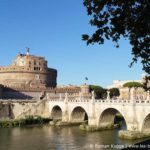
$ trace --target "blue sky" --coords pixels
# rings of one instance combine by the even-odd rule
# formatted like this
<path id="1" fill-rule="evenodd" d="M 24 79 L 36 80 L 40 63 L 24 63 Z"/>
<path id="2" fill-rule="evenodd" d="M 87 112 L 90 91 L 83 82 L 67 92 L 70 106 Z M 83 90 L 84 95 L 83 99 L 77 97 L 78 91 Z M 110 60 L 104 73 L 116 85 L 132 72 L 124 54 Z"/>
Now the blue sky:
<path id="1" fill-rule="evenodd" d="M 58 85 L 64 85 L 71 84 L 80 85 L 85 82 L 85 77 L 87 76 L 89 80 L 88 81 L 89 84 L 93 84 L 100 85 L 105 87 L 113 82 L 111 81 L 118 79 L 122 80 L 126 80 L 130 79 L 133 80 L 140 79 L 142 72 L 142 67 L 140 63 L 135 64 L 132 68 L 127 67 L 131 61 L 131 47 L 128 42 L 121 38 L 120 44 L 120 48 L 116 49 L 111 41 L 106 41 L 104 45 L 87 46 L 85 42 L 81 40 L 81 35 L 87 33 L 92 33 L 93 29 L 88 23 L 90 18 L 87 16 L 86 9 L 83 7 L 82 0 L 65 0 L 61 1 L 51 0 L 0 0 L 0 66 L 5 66 L 10 65 L 12 61 L 19 52 L 24 53 L 26 52 L 25 47 L 30 47 L 30 53 L 36 55 L 40 56 L 44 56 L 48 61 L 48 66 L 52 68 L 56 68 L 58 71 L 58 80 L 57 78 Z"/>

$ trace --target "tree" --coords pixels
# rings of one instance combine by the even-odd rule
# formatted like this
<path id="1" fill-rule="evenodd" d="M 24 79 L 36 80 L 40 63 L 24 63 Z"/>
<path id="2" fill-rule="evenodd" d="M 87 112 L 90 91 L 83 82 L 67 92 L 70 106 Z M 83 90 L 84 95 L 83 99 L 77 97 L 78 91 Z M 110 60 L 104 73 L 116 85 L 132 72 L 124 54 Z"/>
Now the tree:
<path id="1" fill-rule="evenodd" d="M 101 99 L 99 98 L 103 99 L 106 98 L 107 94 L 107 90 L 102 88 L 103 87 L 95 85 L 91 85 L 89 86 L 90 92 L 93 91 L 95 92 L 96 98 L 97 99 Z"/>
<path id="2" fill-rule="evenodd" d="M 145 76 L 144 78 L 145 82 L 143 83 L 143 87 L 147 92 L 149 90 L 150 92 L 150 85 L 149 87 L 150 81 L 150 76 Z"/>
<path id="3" fill-rule="evenodd" d="M 111 88 L 110 90 L 109 88 L 110 94 L 111 99 L 113 97 L 117 97 L 121 94 L 120 93 L 118 88 Z"/>
<path id="4" fill-rule="evenodd" d="M 129 87 L 127 88 L 138 87 L 143 87 L 143 85 L 141 83 L 137 82 L 128 82 L 124 84 L 123 87 Z"/>
<path id="5" fill-rule="evenodd" d="M 86 41 L 87 45 L 96 43 L 100 44 L 104 44 L 104 42 L 107 38 L 107 40 L 112 39 L 113 42 L 115 42 L 115 46 L 119 48 L 118 40 L 123 36 L 126 40 L 127 38 L 132 46 L 132 51 L 133 57 L 131 62 L 130 67 L 139 59 L 140 59 L 142 64 L 143 64 L 143 70 L 149 74 L 150 74 L 150 0 L 83 0 L 83 3 L 87 10 L 88 15 L 91 16 L 90 22 L 91 26 L 95 26 L 96 28 L 95 32 L 90 36 L 86 34 L 82 35 L 82 39 Z"/>

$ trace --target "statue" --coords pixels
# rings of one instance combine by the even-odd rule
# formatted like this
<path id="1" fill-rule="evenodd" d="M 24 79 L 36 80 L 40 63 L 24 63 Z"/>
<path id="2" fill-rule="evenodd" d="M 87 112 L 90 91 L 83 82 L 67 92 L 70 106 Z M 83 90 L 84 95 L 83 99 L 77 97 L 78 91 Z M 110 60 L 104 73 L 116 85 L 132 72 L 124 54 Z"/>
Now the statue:
<path id="1" fill-rule="evenodd" d="M 95 100 L 95 94 L 93 90 L 92 92 L 92 101 L 94 104 Z"/>
<path id="2" fill-rule="evenodd" d="M 68 93 L 66 91 L 65 96 L 64 102 L 67 103 L 68 101 Z"/>
<path id="3" fill-rule="evenodd" d="M 150 100 L 150 91 L 147 91 L 147 100 Z"/>
<path id="4" fill-rule="evenodd" d="M 110 100 L 110 91 L 107 91 L 107 100 Z"/>
<path id="5" fill-rule="evenodd" d="M 27 53 L 28 56 L 29 54 L 30 48 L 26 47 Z"/>

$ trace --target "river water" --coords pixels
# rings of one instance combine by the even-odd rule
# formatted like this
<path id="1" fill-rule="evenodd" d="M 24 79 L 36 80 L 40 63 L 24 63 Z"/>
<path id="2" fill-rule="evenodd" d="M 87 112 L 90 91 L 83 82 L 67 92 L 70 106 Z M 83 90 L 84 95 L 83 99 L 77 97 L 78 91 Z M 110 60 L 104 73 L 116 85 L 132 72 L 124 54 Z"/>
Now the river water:
<path id="1" fill-rule="evenodd" d="M 120 140 L 118 137 L 118 130 L 119 129 L 96 132 L 89 132 L 81 131 L 78 126 L 70 127 L 61 127 L 45 126 L 39 127 L 41 126 L 35 126 L 37 127 L 7 128 L 1 128 L 0 131 L 0 150 L 93 150 L 98 149 L 96 150 L 101 150 L 106 149 L 104 150 L 115 149 L 120 149 L 120 147 L 124 147 L 124 145 L 131 144 L 135 143 L 140 141 L 134 141 Z"/>

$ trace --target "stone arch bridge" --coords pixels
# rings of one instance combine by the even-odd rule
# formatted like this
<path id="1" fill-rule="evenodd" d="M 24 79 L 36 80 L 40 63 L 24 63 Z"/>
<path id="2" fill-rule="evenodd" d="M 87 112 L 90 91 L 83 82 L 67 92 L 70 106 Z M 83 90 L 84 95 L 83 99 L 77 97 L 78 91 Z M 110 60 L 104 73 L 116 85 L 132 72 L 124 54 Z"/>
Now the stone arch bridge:
<path id="1" fill-rule="evenodd" d="M 47 98 L 48 100 L 48 108 L 50 116 L 55 119 L 60 119 L 64 122 L 72 123 L 75 122 L 81 122 L 85 120 L 87 120 L 89 126 L 98 127 L 105 127 L 110 126 L 115 123 L 114 122 L 115 114 L 120 113 L 123 117 L 125 121 L 127 127 L 127 131 L 143 133 L 148 132 L 150 133 L 150 100 L 118 100 L 120 99 L 114 100 L 116 99 L 96 100 L 93 95 L 92 98 L 81 98 L 83 97 L 76 98 L 66 93 L 64 97 L 58 96 L 60 97 Z"/>

